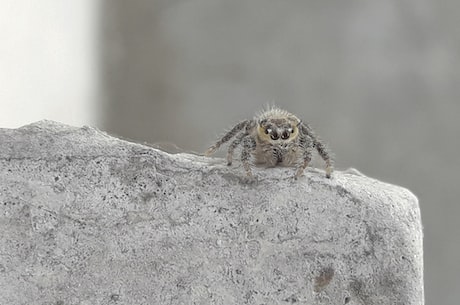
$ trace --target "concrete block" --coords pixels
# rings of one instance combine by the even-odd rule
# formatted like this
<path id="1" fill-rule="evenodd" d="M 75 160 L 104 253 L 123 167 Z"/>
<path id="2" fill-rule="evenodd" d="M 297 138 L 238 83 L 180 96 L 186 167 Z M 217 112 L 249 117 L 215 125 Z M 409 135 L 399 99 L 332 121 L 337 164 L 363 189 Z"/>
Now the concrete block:
<path id="1" fill-rule="evenodd" d="M 0 130 L 0 304 L 268 304 L 383 304 L 424 305 L 422 231 L 418 199 L 406 189 L 363 176 L 355 171 L 336 171 L 332 179 L 326 179 L 322 170 L 309 169 L 298 181 L 292 180 L 293 168 L 257 168 L 254 172 L 259 181 L 250 185 L 244 182 L 242 166 L 227 167 L 223 160 L 187 154 L 169 154 L 153 148 L 120 140 L 88 127 L 76 128 L 48 121 L 43 121 L 20 128 Z"/>

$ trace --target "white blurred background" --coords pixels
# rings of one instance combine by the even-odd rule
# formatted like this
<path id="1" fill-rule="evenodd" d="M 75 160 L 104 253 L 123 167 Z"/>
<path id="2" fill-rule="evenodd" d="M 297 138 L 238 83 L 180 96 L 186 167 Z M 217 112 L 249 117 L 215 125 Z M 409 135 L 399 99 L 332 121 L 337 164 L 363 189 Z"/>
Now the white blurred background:
<path id="1" fill-rule="evenodd" d="M 250 117 L 265 104 L 274 103 L 309 121 L 335 152 L 339 169 L 355 167 L 367 175 L 409 188 L 419 197 L 425 230 L 425 280 L 426 304 L 457 305 L 460 298 L 460 233 L 459 176 L 460 85 L 460 2 L 452 0 L 324 1 L 224 0 L 89 0 L 69 1 L 47 0 L 0 0 L 0 127 L 16 127 L 42 119 L 50 119 L 73 125 L 93 125 L 116 135 L 142 142 L 175 144 L 187 151 L 203 151 L 224 129 L 241 120 Z"/>
<path id="2" fill-rule="evenodd" d="M 46 118 L 74 125 L 90 124 L 94 125 L 98 120 L 97 94 L 98 90 L 98 65 L 97 37 L 99 29 L 99 1 L 89 0 L 68 1 L 50 0 L 0 0 L 0 127 L 16 127 Z"/>

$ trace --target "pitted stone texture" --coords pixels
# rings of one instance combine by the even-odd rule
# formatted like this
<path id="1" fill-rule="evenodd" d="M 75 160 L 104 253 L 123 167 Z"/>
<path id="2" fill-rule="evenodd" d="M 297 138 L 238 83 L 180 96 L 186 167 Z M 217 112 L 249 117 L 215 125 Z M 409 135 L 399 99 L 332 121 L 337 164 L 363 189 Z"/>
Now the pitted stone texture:
<path id="1" fill-rule="evenodd" d="M 116 139 L 91 128 L 75 128 L 48 121 L 43 121 L 14 130 L 0 129 L 0 288 L 0 304 L 294 304 L 399 304 L 404 305 L 423 304 L 422 230 L 417 199 L 408 190 L 363 176 L 356 172 L 336 172 L 332 180 L 326 179 L 323 172 L 311 169 L 299 181 L 292 180 L 293 168 L 254 169 L 259 181 L 252 184 L 244 183 L 242 166 L 226 167 L 224 161 L 187 154 L 171 155 L 152 148 Z"/>

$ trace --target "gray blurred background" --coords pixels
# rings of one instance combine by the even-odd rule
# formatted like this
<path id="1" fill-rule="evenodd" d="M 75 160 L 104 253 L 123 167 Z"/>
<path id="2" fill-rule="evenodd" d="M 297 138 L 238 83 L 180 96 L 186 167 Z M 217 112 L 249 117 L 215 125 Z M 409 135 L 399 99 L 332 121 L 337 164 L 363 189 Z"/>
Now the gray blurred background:
<path id="1" fill-rule="evenodd" d="M 202 152 L 226 129 L 242 119 L 250 118 L 266 104 L 275 104 L 292 112 L 310 123 L 335 152 L 337 169 L 355 167 L 369 176 L 410 188 L 420 199 L 425 235 L 425 282 L 426 304 L 458 305 L 460 297 L 460 228 L 457 220 L 460 216 L 458 177 L 460 166 L 456 156 L 460 147 L 458 136 L 460 127 L 460 2 L 452 0 L 423 0 L 353 1 L 331 0 L 316 1 L 222 0 L 100 0 L 97 7 L 85 0 L 91 13 L 97 12 L 90 21 L 95 27 L 87 33 L 89 48 L 88 59 L 76 68 L 86 67 L 79 82 L 69 83 L 54 74 L 49 77 L 56 88 L 74 88 L 66 95 L 33 95 L 33 97 L 66 105 L 65 101 L 79 98 L 85 106 L 71 116 L 67 107 L 57 115 L 52 112 L 46 117 L 70 123 L 89 123 L 116 135 L 139 142 L 176 144 L 181 150 Z M 74 52 L 60 61 L 50 58 L 51 67 L 81 59 L 85 52 Z M 71 51 L 75 49 L 75 37 L 58 40 Z M 7 96 L 0 91 L 0 98 L 11 102 L 18 93 L 10 90 Z"/>

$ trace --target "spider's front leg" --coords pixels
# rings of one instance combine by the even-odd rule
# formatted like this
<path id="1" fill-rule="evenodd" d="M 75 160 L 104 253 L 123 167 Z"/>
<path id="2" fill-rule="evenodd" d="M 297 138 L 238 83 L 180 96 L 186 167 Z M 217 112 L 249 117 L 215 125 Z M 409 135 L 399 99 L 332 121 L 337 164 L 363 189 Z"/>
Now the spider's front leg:
<path id="1" fill-rule="evenodd" d="M 298 167 L 296 173 L 294 177 L 296 179 L 300 177 L 303 173 L 305 169 L 308 165 L 311 160 L 312 156 L 313 145 L 313 141 L 305 136 L 301 136 L 299 140 L 299 146 L 301 147 L 302 151 L 302 161 Z"/>
<path id="2" fill-rule="evenodd" d="M 241 160 L 244 168 L 248 177 L 252 177 L 252 174 L 250 162 L 250 158 L 256 147 L 256 141 L 252 138 L 249 136 L 247 136 L 243 138 L 243 148 L 241 154 Z"/>
<path id="3" fill-rule="evenodd" d="M 333 171 L 333 160 L 329 151 L 325 144 L 317 137 L 309 125 L 304 123 L 301 123 L 300 127 L 304 135 L 309 137 L 310 139 L 311 137 L 313 147 L 315 147 L 322 159 L 325 161 L 326 165 L 326 177 L 331 179 L 331 175 Z"/>
<path id="4" fill-rule="evenodd" d="M 250 121 L 246 120 L 239 123 L 235 126 L 226 134 L 219 140 L 213 145 L 210 147 L 208 149 L 204 154 L 206 155 L 204 156 L 209 156 L 219 149 L 219 147 L 223 144 L 227 142 L 232 138 L 240 131 L 248 125 Z"/>
<path id="5" fill-rule="evenodd" d="M 247 131 L 243 133 L 239 134 L 233 142 L 229 145 L 227 155 L 227 164 L 228 166 L 232 165 L 234 151 L 237 146 L 240 145 L 240 144 L 244 137 L 248 135 Z"/>
<path id="6" fill-rule="evenodd" d="M 331 175 L 333 171 L 333 160 L 331 156 L 329 151 L 326 146 L 322 141 L 317 138 L 313 139 L 315 140 L 314 145 L 319 154 L 325 162 L 326 164 L 326 177 L 331 179 Z"/>

